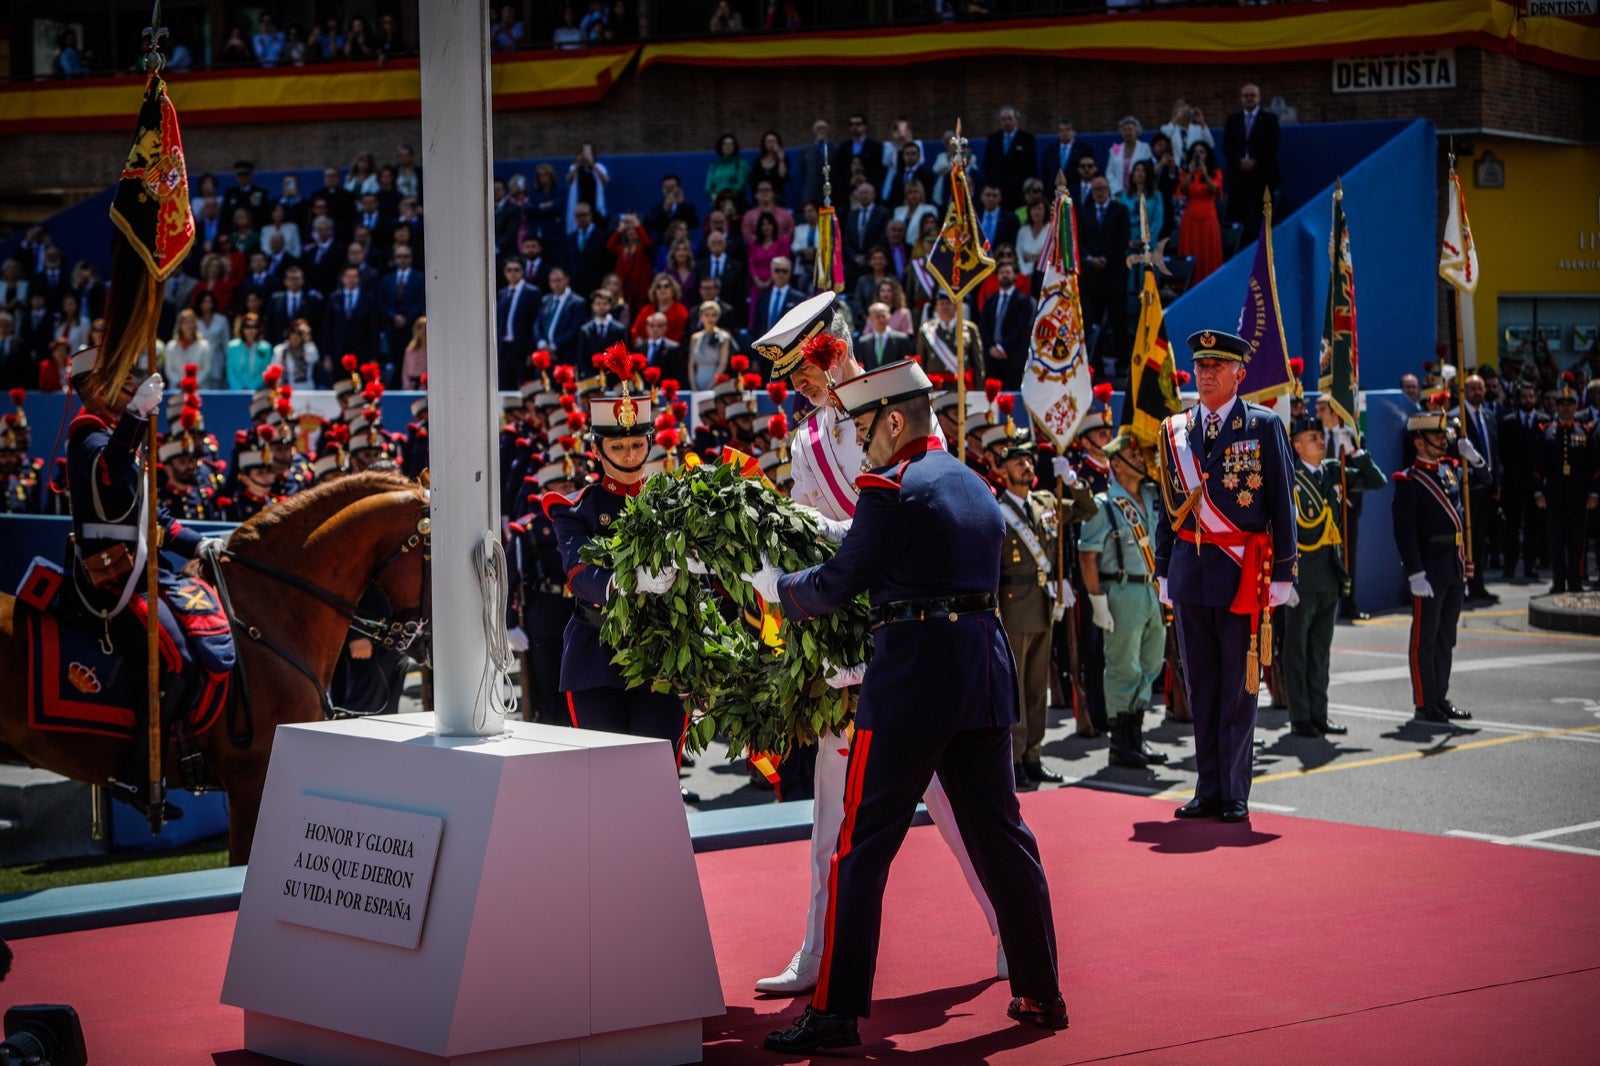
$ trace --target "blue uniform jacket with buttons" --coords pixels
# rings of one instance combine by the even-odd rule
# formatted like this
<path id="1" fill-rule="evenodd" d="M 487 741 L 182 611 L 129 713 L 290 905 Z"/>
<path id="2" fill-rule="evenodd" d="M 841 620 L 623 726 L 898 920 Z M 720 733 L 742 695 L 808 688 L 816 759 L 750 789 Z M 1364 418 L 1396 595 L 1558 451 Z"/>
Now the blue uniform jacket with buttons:
<path id="1" fill-rule="evenodd" d="M 120 543 L 131 552 L 136 549 L 138 537 L 139 503 L 145 487 L 143 469 L 138 460 L 138 450 L 147 433 L 147 421 L 130 412 L 123 413 L 114 429 L 96 414 L 82 413 L 69 426 L 68 449 L 68 481 L 78 556 L 89 557 Z M 182 526 L 158 499 L 157 504 L 158 525 L 163 535 L 162 549 L 190 559 L 202 538 L 199 532 Z M 87 526 L 99 526 L 103 532 L 119 531 L 115 536 L 89 536 Z"/>
<path id="2" fill-rule="evenodd" d="M 1393 534 L 1405 575 L 1425 573 L 1430 585 L 1437 591 L 1451 584 L 1465 582 L 1465 559 L 1463 539 L 1463 509 L 1459 468 L 1455 461 L 1447 459 L 1432 463 L 1419 459 L 1409 468 L 1396 472 L 1393 479 Z"/>
<path id="3" fill-rule="evenodd" d="M 788 619 L 802 619 L 837 609 L 865 590 L 872 605 L 997 592 L 1006 524 L 987 484 L 930 436 L 911 457 L 857 479 L 860 495 L 852 527 L 834 558 L 821 565 L 779 579 L 780 605 Z M 856 718 L 858 727 L 882 731 L 950 731 L 1009 725 L 1019 719 L 1014 659 L 999 618 L 993 611 L 886 624 L 875 629 L 873 653 L 863 682 Z"/>
<path id="4" fill-rule="evenodd" d="M 585 545 L 610 524 L 625 507 L 626 497 L 605 487 L 609 481 L 587 487 L 570 498 L 551 492 L 544 497 L 544 511 L 553 523 L 563 569 L 574 600 L 598 611 L 609 598 L 614 574 L 612 570 L 581 561 L 580 554 Z M 566 623 L 559 684 L 563 691 L 571 692 L 601 687 L 628 688 L 619 670 L 611 662 L 613 650 L 601 642 L 599 629 L 574 616 Z"/>
<path id="5" fill-rule="evenodd" d="M 508 608 L 508 625 L 522 627 L 530 638 L 552 640 L 561 636 L 572 617 L 572 599 L 566 595 L 566 572 L 554 523 L 534 500 L 534 510 L 509 523 L 508 579 L 512 592 Z"/>

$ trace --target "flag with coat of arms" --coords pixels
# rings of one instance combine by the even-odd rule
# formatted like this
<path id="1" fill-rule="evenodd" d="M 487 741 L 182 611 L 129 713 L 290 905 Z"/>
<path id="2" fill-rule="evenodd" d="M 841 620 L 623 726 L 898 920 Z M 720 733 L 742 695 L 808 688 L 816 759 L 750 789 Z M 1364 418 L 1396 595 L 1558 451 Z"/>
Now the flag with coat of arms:
<path id="1" fill-rule="evenodd" d="M 1061 450 L 1068 444 L 1089 409 L 1094 389 L 1086 346 L 1078 280 L 1078 252 L 1075 214 L 1070 196 L 1063 190 L 1058 193 L 1041 260 L 1043 271 L 1029 357 L 1023 373 L 1021 396 L 1034 425 Z"/>

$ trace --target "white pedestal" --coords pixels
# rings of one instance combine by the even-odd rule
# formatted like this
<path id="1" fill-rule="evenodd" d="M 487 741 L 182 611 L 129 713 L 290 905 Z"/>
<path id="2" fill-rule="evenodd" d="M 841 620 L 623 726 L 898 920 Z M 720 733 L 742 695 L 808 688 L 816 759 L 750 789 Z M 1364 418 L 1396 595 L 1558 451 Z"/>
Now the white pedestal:
<path id="1" fill-rule="evenodd" d="M 724 1014 L 720 984 L 676 775 L 663 741 L 511 722 L 503 736 L 485 739 L 437 737 L 432 715 L 417 714 L 278 727 L 221 1001 L 245 1009 L 245 1047 L 304 1064 L 570 1063 L 671 1064 L 701 1061 L 701 1018 Z M 306 850 L 305 796 L 433 816 L 443 823 L 418 945 L 413 949 L 279 919 L 287 882 L 306 875 L 294 865 Z M 348 877 L 351 889 L 371 887 Z"/>

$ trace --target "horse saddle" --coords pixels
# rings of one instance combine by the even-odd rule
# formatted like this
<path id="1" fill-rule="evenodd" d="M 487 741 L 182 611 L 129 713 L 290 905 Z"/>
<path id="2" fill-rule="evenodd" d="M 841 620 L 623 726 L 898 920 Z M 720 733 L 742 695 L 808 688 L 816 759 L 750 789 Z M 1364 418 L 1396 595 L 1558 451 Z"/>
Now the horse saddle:
<path id="1" fill-rule="evenodd" d="M 70 584 L 60 566 L 36 556 L 18 588 L 13 630 L 25 641 L 28 721 L 31 728 L 92 734 L 126 740 L 135 738 L 146 698 L 145 635 L 149 608 L 143 595 L 131 598 L 125 610 L 106 623 Z M 165 727 L 181 713 L 190 731 L 197 735 L 213 724 L 226 705 L 236 652 L 230 627 L 214 589 L 201 579 L 162 573 L 157 632 Z"/>

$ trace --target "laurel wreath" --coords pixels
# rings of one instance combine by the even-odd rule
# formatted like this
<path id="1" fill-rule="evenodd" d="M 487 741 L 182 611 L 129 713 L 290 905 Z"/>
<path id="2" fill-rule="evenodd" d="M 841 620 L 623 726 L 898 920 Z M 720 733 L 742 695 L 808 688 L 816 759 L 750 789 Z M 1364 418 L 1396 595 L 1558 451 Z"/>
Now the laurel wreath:
<path id="1" fill-rule="evenodd" d="M 780 621 L 739 574 L 758 570 L 761 554 L 788 573 L 825 562 L 834 550 L 820 539 L 814 519 L 756 478 L 745 476 L 732 464 L 704 464 L 653 476 L 607 529 L 583 548 L 583 560 L 614 570 L 617 590 L 604 606 L 601 636 L 628 685 L 686 694 L 695 715 L 685 740 L 691 751 L 704 751 L 719 734 L 728 740 L 730 758 L 746 751 L 785 754 L 793 747 L 839 727 L 848 712 L 844 691 L 827 686 L 825 678 L 837 668 L 864 662 L 870 653 L 870 630 L 865 596 L 839 610 L 802 621 Z M 677 566 L 676 580 L 664 595 L 637 593 L 636 569 L 659 573 Z M 703 577 L 690 573 L 685 565 L 692 554 L 710 571 Z"/>

